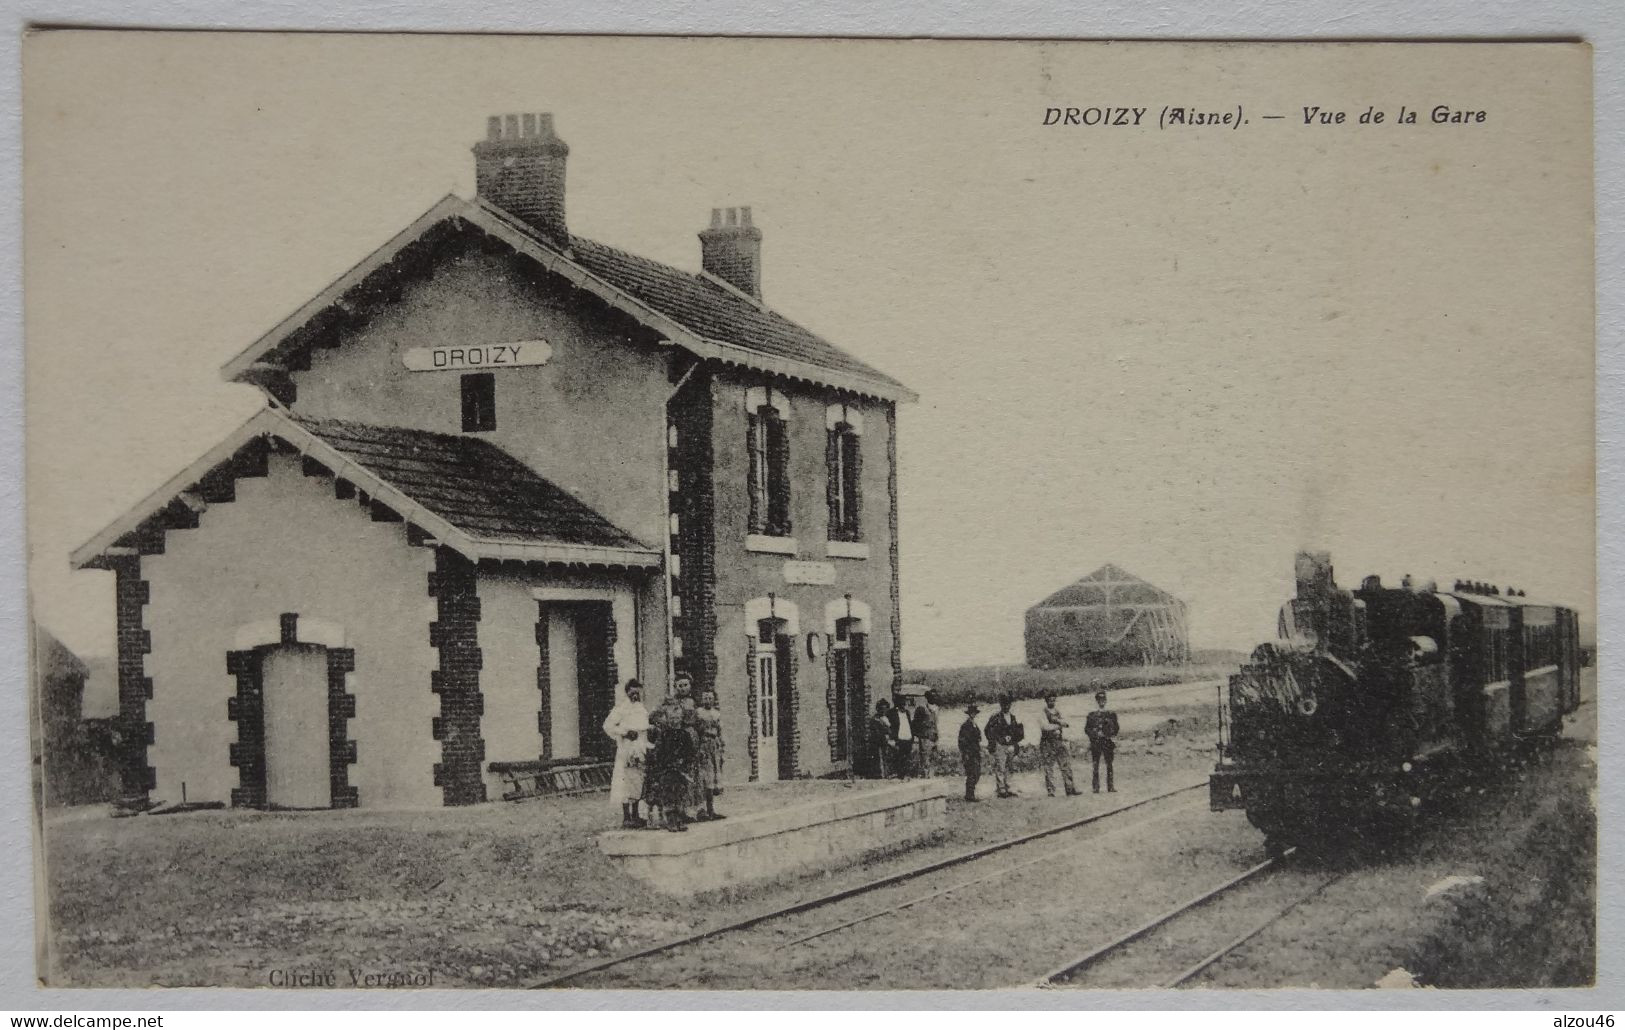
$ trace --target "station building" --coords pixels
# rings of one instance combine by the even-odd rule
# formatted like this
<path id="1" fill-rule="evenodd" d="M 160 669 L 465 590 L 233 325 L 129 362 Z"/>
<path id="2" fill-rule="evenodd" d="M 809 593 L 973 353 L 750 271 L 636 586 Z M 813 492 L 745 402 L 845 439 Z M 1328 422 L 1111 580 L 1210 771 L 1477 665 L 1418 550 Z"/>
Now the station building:
<path id="1" fill-rule="evenodd" d="M 719 694 L 731 782 L 827 774 L 846 768 L 859 748 L 865 709 L 900 680 L 895 406 L 914 398 L 901 384 L 769 309 L 761 298 L 761 234 L 748 207 L 714 211 L 700 236 L 699 272 L 669 267 L 570 233 L 565 220 L 566 147 L 548 114 L 494 117 L 475 150 L 476 198 L 448 196 L 224 366 L 224 378 L 263 390 L 266 408 L 73 554 L 73 565 L 114 574 L 123 796 L 131 804 L 164 800 L 295 808 L 463 805 L 493 797 L 506 764 L 592 766 L 614 752 L 599 727 L 625 679 L 639 677 L 656 700 L 677 674 Z"/>

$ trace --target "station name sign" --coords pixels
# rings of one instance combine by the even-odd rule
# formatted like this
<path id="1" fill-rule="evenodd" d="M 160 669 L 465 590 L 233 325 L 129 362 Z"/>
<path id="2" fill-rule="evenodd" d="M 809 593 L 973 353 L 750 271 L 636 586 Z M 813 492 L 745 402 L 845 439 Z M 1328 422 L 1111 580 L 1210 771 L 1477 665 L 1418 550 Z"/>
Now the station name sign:
<path id="1" fill-rule="evenodd" d="M 786 561 L 783 567 L 784 580 L 789 584 L 832 585 L 836 578 L 834 565 L 826 562 L 804 561 Z"/>
<path id="2" fill-rule="evenodd" d="M 544 340 L 527 340 L 508 343 L 482 344 L 462 344 L 412 348 L 405 351 L 402 357 L 403 363 L 408 370 L 423 371 L 488 369 L 542 365 L 552 357 L 553 348 Z"/>

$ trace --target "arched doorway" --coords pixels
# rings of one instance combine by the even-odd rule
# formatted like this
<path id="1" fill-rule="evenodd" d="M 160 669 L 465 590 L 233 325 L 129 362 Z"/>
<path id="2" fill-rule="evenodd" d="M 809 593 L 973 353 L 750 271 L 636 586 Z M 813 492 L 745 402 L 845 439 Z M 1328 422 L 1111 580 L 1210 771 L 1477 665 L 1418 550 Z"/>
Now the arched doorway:
<path id="1" fill-rule="evenodd" d="M 847 597 L 825 605 L 825 629 L 829 638 L 828 664 L 830 681 L 829 694 L 831 760 L 837 762 L 847 762 L 854 772 L 864 772 L 862 758 L 866 754 L 864 734 L 870 702 L 867 678 L 870 610 L 866 603 Z"/>
<path id="2" fill-rule="evenodd" d="M 329 758 L 330 743 L 327 707 L 327 648 L 316 644 L 288 643 L 265 648 L 260 657 L 264 715 L 266 804 L 278 808 L 325 808 L 331 805 Z"/>
<path id="3" fill-rule="evenodd" d="M 789 779 L 798 776 L 796 667 L 794 641 L 799 631 L 798 611 L 795 604 L 769 596 L 746 603 L 749 663 L 749 705 L 751 717 L 750 753 L 752 762 L 752 779 L 762 781 Z"/>
<path id="4" fill-rule="evenodd" d="M 276 619 L 239 628 L 232 651 L 227 652 L 227 670 L 236 678 L 236 693 L 228 702 L 228 718 L 237 723 L 238 739 L 230 748 L 230 762 L 239 770 L 239 786 L 231 791 L 233 807 L 294 808 L 355 807 L 359 802 L 357 789 L 349 785 L 349 767 L 356 761 L 356 745 L 348 736 L 348 726 L 355 713 L 353 686 L 354 651 L 346 647 L 341 627 L 318 619 L 301 619 L 297 613 L 286 613 Z"/>

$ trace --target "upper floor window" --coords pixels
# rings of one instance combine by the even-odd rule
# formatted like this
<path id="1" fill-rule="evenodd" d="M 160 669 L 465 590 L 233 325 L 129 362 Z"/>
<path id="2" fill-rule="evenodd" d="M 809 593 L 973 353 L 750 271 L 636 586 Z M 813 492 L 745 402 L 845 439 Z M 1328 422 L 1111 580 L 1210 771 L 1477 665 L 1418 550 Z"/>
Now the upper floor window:
<path id="1" fill-rule="evenodd" d="M 747 424 L 749 516 L 748 533 L 756 535 L 787 537 L 792 533 L 791 519 L 788 426 L 786 419 L 789 409 L 788 400 L 776 389 L 756 387 L 746 391 Z"/>
<path id="2" fill-rule="evenodd" d="M 828 539 L 834 541 L 857 542 L 862 540 L 861 510 L 862 506 L 861 480 L 862 462 L 861 448 L 862 414 L 847 404 L 831 404 L 826 412 L 826 446 L 828 525 Z"/>
<path id="3" fill-rule="evenodd" d="M 494 373 L 472 373 L 461 376 L 461 411 L 463 432 L 486 432 L 496 429 Z"/>

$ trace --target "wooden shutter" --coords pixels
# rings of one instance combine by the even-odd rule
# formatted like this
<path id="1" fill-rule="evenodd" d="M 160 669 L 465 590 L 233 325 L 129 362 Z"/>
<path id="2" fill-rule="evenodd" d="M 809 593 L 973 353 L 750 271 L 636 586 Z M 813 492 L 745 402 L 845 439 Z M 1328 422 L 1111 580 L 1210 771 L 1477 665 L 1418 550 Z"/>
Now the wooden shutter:
<path id="1" fill-rule="evenodd" d="M 767 408 L 763 411 L 768 478 L 767 487 L 767 533 L 778 536 L 787 536 L 791 533 L 789 459 L 789 446 L 786 422 L 775 408 Z"/>
<path id="2" fill-rule="evenodd" d="M 764 485 L 760 480 L 759 450 L 762 446 L 761 420 L 758 412 L 748 412 L 747 417 L 747 483 L 749 510 L 748 519 L 748 533 L 760 534 L 765 527 L 765 506 L 762 501 Z"/>
<path id="3" fill-rule="evenodd" d="M 861 755 L 869 755 L 874 742 L 868 740 L 869 715 L 873 710 L 873 702 L 869 694 L 867 673 L 868 661 L 868 647 L 867 634 L 852 632 L 849 637 L 849 647 L 847 663 L 847 690 L 849 711 L 853 713 L 852 723 L 849 729 L 848 754 L 855 760 Z"/>
<path id="4" fill-rule="evenodd" d="M 845 521 L 840 498 L 841 484 L 840 478 L 841 434 L 838 428 L 830 428 L 826 435 L 826 498 L 828 509 L 828 519 L 827 538 L 833 540 L 841 540 Z"/>
<path id="5" fill-rule="evenodd" d="M 840 435 L 839 445 L 843 450 L 841 466 L 844 479 L 843 490 L 845 501 L 843 514 L 842 539 L 853 541 L 862 540 L 861 511 L 861 457 L 860 436 L 847 427 Z"/>

